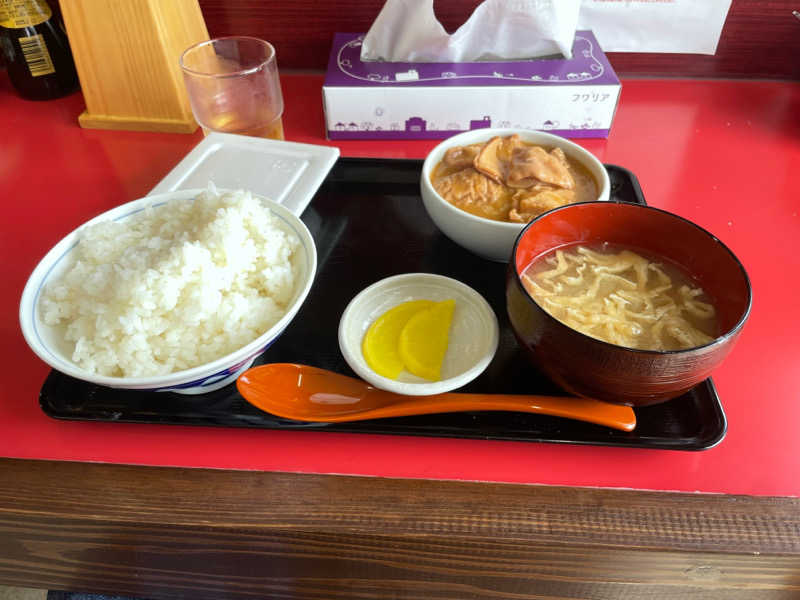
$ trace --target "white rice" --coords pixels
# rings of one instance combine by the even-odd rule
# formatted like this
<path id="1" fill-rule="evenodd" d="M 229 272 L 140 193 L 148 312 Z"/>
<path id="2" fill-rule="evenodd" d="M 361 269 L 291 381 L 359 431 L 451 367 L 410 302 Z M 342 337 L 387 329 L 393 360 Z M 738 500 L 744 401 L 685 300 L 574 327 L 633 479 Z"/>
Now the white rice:
<path id="1" fill-rule="evenodd" d="M 193 200 L 174 200 L 157 207 L 150 207 L 120 222 L 108 221 L 84 228 L 74 252 L 78 261 L 43 291 L 40 308 L 44 323 L 63 328 L 65 339 L 74 346 L 71 360 L 90 372 L 109 376 L 132 377 L 162 375 L 207 363 L 242 347 L 266 331 L 284 315 L 293 296 L 295 281 L 292 259 L 300 243 L 294 233 L 278 226 L 278 220 L 262 203 L 245 190 L 220 194 L 213 186 Z"/>

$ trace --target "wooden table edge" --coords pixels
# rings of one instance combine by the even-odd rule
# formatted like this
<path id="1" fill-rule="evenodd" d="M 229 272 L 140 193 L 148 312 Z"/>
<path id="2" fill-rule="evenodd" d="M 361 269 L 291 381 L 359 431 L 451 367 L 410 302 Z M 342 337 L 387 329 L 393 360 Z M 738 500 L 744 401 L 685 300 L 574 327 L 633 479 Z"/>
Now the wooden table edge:
<path id="1" fill-rule="evenodd" d="M 0 581 L 10 585 L 138 595 L 150 598 L 279 598 L 398 597 L 455 598 L 581 597 L 578 590 L 593 589 L 601 597 L 622 597 L 634 589 L 653 598 L 695 593 L 701 596 L 777 598 L 800 592 L 800 498 L 729 495 L 287 473 L 158 467 L 12 459 L 0 459 Z"/>

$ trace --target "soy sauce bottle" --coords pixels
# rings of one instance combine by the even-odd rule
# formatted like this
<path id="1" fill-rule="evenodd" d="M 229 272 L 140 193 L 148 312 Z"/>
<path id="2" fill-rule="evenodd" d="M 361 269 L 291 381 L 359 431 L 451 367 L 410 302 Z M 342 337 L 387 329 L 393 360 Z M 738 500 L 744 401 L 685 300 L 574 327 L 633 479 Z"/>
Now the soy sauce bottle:
<path id="1" fill-rule="evenodd" d="M 68 40 L 61 21 L 52 11 L 46 0 L 0 0 L 0 44 L 11 83 L 22 97 L 34 100 L 46 100 L 66 95 L 78 89 L 78 78 Z"/>

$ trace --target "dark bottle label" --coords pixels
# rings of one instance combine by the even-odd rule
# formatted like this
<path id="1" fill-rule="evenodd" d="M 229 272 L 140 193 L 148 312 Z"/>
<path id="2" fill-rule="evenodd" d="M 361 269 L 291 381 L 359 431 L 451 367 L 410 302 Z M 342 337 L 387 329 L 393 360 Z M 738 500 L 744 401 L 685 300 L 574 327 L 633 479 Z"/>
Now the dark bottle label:
<path id="1" fill-rule="evenodd" d="M 41 0 L 0 0 L 0 26 L 12 29 L 19 29 L 38 25 L 46 21 L 51 18 L 52 13 L 48 4 Z"/>
<path id="2" fill-rule="evenodd" d="M 18 38 L 19 44 L 31 75 L 35 77 L 56 73 L 52 59 L 42 35 L 37 34 L 30 36 Z"/>

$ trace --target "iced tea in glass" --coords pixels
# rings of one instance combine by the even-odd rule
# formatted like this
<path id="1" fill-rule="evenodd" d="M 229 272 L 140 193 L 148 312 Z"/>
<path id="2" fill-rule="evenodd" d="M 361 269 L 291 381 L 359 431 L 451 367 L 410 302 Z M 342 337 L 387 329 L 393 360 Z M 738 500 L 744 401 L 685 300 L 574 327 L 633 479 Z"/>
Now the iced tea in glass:
<path id="1" fill-rule="evenodd" d="M 214 39 L 196 44 L 184 51 L 179 59 L 194 116 L 206 134 L 210 131 L 215 131 L 283 140 L 284 136 L 282 122 L 283 102 L 274 47 L 267 42 L 254 37 L 233 36 Z"/>

